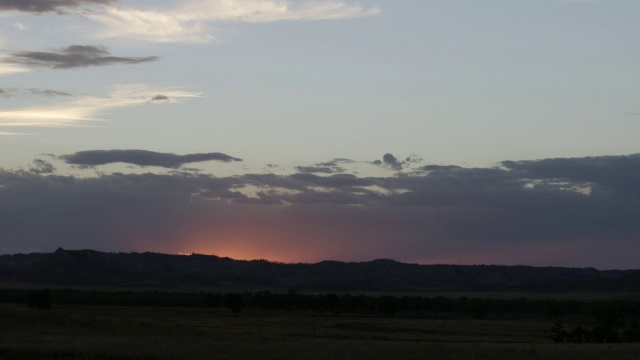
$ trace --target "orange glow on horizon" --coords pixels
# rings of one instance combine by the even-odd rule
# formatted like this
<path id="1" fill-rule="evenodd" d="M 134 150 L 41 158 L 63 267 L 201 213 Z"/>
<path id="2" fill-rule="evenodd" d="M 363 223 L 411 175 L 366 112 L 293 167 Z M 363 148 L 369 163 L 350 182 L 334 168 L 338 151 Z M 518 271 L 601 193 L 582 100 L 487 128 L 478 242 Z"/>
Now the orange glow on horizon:
<path id="1" fill-rule="evenodd" d="M 281 238 L 275 238 L 263 233 L 258 236 L 254 236 L 245 233 L 241 235 L 237 234 L 231 235 L 203 235 L 191 237 L 180 244 L 179 252 L 192 254 L 214 255 L 220 257 L 227 257 L 238 260 L 267 260 L 273 262 L 295 263 L 300 262 L 311 262 L 316 260 L 316 257 L 308 256 L 312 253 L 321 256 L 315 247 L 311 247 L 304 249 L 291 245 L 291 241 Z"/>

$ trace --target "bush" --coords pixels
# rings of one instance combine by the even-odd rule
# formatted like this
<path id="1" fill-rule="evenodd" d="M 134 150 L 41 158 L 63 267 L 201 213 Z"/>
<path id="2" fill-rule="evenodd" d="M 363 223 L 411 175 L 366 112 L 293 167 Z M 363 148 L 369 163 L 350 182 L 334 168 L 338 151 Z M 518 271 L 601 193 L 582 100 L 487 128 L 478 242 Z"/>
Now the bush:
<path id="1" fill-rule="evenodd" d="M 47 310 L 51 308 L 51 303 L 50 299 L 49 290 L 45 289 L 46 290 L 34 290 L 30 291 L 28 296 L 27 305 L 32 308 L 39 310 Z"/>

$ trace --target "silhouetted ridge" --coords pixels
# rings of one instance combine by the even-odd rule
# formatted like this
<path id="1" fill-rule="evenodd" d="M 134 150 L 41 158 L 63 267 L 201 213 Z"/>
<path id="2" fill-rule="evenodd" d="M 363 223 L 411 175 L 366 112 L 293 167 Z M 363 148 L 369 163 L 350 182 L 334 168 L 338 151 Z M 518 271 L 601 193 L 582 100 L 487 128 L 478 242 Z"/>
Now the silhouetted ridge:
<path id="1" fill-rule="evenodd" d="M 0 256 L 0 281 L 4 284 L 27 284 L 61 287 L 98 287 L 200 290 L 227 289 L 285 290 L 291 288 L 314 291 L 534 291 L 542 292 L 565 291 L 640 291 L 640 270 L 616 270 L 600 271 L 593 268 L 574 268 L 485 265 L 466 266 L 460 265 L 427 265 L 409 264 L 387 259 L 381 259 L 365 262 L 324 261 L 314 264 L 287 264 L 260 260 L 244 261 L 210 255 L 194 254 L 190 256 L 165 254 L 149 252 L 139 253 L 106 253 L 90 250 L 66 250 L 59 248 L 53 253 L 16 254 Z"/>

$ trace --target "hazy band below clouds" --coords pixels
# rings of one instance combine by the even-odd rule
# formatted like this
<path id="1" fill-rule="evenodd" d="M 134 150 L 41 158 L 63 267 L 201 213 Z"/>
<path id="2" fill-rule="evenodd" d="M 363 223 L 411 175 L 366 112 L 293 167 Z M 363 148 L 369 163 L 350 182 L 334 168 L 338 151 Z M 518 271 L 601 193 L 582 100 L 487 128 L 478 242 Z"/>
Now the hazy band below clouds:
<path id="1" fill-rule="evenodd" d="M 187 163 L 210 161 L 232 162 L 243 160 L 221 153 L 199 153 L 195 154 L 179 155 L 168 153 L 163 153 L 141 150 L 93 150 L 89 151 L 83 151 L 59 157 L 69 164 L 91 166 L 102 165 L 121 162 L 133 164 L 141 166 L 157 166 L 169 168 L 178 168 Z"/>
<path id="2" fill-rule="evenodd" d="M 154 87 L 144 84 L 115 85 L 106 97 L 82 96 L 75 97 L 71 100 L 63 101 L 56 105 L 0 111 L 0 127 L 43 127 L 76 126 L 88 122 L 97 120 L 99 114 L 111 108 L 132 106 L 151 103 L 158 104 L 174 102 L 181 98 L 200 97 L 199 93 L 184 91 L 177 88 L 163 87 Z M 169 101 L 152 101 L 160 94 Z"/>
<path id="3" fill-rule="evenodd" d="M 29 171 L 0 169 L 0 248 L 53 250 L 60 246 L 67 248 L 91 248 L 110 251 L 148 251 L 212 253 L 243 258 L 265 258 L 282 261 L 363 260 L 383 257 L 415 262 L 485 263 L 575 266 L 592 266 L 604 268 L 640 268 L 637 255 L 640 250 L 640 159 L 639 155 L 509 162 L 498 168 L 425 167 L 425 172 L 388 177 L 361 177 L 349 174 L 322 176 L 310 174 L 251 174 L 225 177 L 185 174 L 99 174 L 93 177 L 58 176 L 52 163 L 37 160 Z M 173 167 L 207 154 L 178 155 L 124 151 L 98 154 L 90 151 L 70 155 L 86 157 L 81 163 L 106 163 L 116 160 Z"/>
<path id="4" fill-rule="evenodd" d="M 156 56 L 140 57 L 120 57 L 112 56 L 108 50 L 102 46 L 76 45 L 72 45 L 55 52 L 41 52 L 33 51 L 11 52 L 3 58 L 0 58 L 0 61 L 6 64 L 15 64 L 31 68 L 46 67 L 54 69 L 63 69 L 78 68 L 94 66 L 102 66 L 118 64 L 136 64 L 156 61 L 160 58 Z"/>
<path id="5" fill-rule="evenodd" d="M 85 5 L 102 4 L 108 4 L 118 1 L 116 0 L 0 0 L 0 11 L 9 10 L 37 13 L 54 12 L 62 13 L 65 8 L 72 8 Z"/>
<path id="6" fill-rule="evenodd" d="M 247 22 L 268 22 L 288 20 L 334 20 L 375 15 L 381 11 L 378 7 L 364 8 L 360 5 L 336 1 L 298 1 L 264 0 L 202 0 L 189 2 L 172 9 L 126 9 L 106 6 L 101 9 L 84 10 L 80 14 L 107 27 L 97 36 L 104 37 L 119 37 L 136 38 L 153 42 L 178 42 L 201 43 L 215 40 L 215 36 L 209 27 L 210 23 L 224 21 Z"/>

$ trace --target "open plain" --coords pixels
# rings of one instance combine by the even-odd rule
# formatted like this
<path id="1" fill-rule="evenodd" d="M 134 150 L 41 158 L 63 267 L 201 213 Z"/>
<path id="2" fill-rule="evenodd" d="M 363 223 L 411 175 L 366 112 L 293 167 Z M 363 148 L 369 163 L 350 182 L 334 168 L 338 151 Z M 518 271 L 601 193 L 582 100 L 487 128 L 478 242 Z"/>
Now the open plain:
<path id="1" fill-rule="evenodd" d="M 8 359 L 311 359 L 586 359 L 637 359 L 640 355 L 640 344 L 577 344 L 555 343 L 549 338 L 550 321 L 530 319 L 496 320 L 462 319 L 436 319 L 343 315 L 309 312 L 271 311 L 246 309 L 237 317 L 226 308 L 133 307 L 113 306 L 55 306 L 51 309 L 39 311 L 20 304 L 0 304 L 0 359 Z"/>

